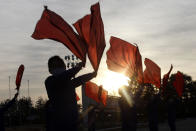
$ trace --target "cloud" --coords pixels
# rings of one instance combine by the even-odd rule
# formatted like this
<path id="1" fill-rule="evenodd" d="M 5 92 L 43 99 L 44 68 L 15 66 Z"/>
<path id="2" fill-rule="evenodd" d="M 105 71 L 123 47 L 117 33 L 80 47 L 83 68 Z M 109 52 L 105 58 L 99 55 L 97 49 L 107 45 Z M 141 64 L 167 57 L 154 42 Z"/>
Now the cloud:
<path id="1" fill-rule="evenodd" d="M 196 56 L 196 36 L 195 38 L 196 30 L 196 9 L 195 7 L 196 1 L 192 0 L 187 1 L 167 0 L 161 1 L 147 0 L 125 0 L 121 1 L 117 0 L 101 0 L 100 3 L 101 7 L 101 11 L 105 29 L 106 42 L 107 44 L 100 67 L 98 77 L 95 81 L 100 85 L 102 81 L 99 78 L 104 77 L 104 73 L 107 68 L 106 62 L 106 52 L 109 47 L 109 40 L 111 35 L 121 38 L 132 43 L 138 43 L 143 59 L 147 57 L 155 61 L 162 69 L 162 74 L 166 73 L 169 69 L 171 63 L 175 66 L 173 72 L 180 70 L 192 76 L 196 80 L 196 72 L 192 70 L 196 67 L 195 59 L 194 56 Z M 0 98 L 5 98 L 8 96 L 3 94 L 7 92 L 8 84 L 8 76 L 11 76 L 12 80 L 12 88 L 13 90 L 15 77 L 18 66 L 22 63 L 25 65 L 25 69 L 23 82 L 25 86 L 23 91 L 25 92 L 27 80 L 30 80 L 31 86 L 31 95 L 35 97 L 39 95 L 47 96 L 44 88 L 44 80 L 49 75 L 47 67 L 47 61 L 49 57 L 56 54 L 62 57 L 71 53 L 62 44 L 49 40 L 35 40 L 30 37 L 34 30 L 36 24 L 40 17 L 43 10 L 43 5 L 48 5 L 48 8 L 54 11 L 63 17 L 67 22 L 71 24 L 90 12 L 90 6 L 97 1 L 85 0 L 76 0 L 72 1 L 64 0 L 52 0 L 48 1 L 32 0 L 18 0 L 16 1 L 11 0 L 1 1 L 0 8 L 1 10 L 0 15 L 1 19 L 0 30 L 1 45 L 0 52 L 0 73 Z M 93 71 L 88 60 L 87 67 L 80 74 Z"/>

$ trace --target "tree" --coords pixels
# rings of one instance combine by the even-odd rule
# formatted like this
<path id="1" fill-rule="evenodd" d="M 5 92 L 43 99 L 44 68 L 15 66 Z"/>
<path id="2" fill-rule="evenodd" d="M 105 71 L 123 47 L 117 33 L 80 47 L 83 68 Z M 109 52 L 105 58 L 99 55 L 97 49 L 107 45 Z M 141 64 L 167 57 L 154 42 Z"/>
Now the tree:
<path id="1" fill-rule="evenodd" d="M 36 113 L 39 117 L 37 121 L 43 123 L 41 122 L 45 121 L 45 107 L 47 100 L 45 100 L 41 97 L 40 96 L 36 102 L 35 107 Z"/>

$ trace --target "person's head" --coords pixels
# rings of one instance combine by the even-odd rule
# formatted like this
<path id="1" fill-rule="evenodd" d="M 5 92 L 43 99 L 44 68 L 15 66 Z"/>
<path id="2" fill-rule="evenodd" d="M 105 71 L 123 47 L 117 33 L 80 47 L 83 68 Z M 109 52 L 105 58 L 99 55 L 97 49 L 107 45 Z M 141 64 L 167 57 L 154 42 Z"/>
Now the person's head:
<path id="1" fill-rule="evenodd" d="M 52 74 L 52 70 L 53 71 L 56 69 L 61 68 L 65 68 L 66 70 L 66 66 L 63 60 L 64 59 L 62 59 L 58 56 L 53 56 L 49 58 L 48 63 L 48 68 L 50 73 Z"/>

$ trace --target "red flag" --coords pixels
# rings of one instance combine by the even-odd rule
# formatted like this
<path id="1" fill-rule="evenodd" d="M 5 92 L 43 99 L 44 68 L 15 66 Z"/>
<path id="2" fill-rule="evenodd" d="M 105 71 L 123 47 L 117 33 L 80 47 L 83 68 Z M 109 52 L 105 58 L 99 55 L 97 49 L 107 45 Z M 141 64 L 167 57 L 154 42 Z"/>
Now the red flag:
<path id="1" fill-rule="evenodd" d="M 101 16 L 99 3 L 95 3 L 97 4 L 91 6 L 91 14 L 86 16 L 79 20 L 74 24 L 74 26 L 78 33 L 81 37 L 85 41 L 88 48 L 88 56 L 93 67 L 95 71 L 97 71 L 101 60 L 102 55 L 106 45 L 105 42 L 104 27 L 103 22 Z"/>
<path id="2" fill-rule="evenodd" d="M 146 68 L 144 72 L 144 83 L 149 83 L 154 85 L 159 88 L 160 88 L 161 84 L 161 71 L 160 67 L 151 60 L 147 58 L 146 57 L 144 62 L 146 66 Z"/>
<path id="3" fill-rule="evenodd" d="M 63 20 L 63 18 L 54 12 L 53 12 L 48 9 L 46 7 L 42 14 L 41 18 L 38 22 L 35 29 L 34 33 L 32 35 L 33 38 L 38 40 L 43 39 L 51 39 L 62 43 L 75 55 L 84 62 L 85 62 L 86 58 L 86 48 L 84 43 L 79 36 L 75 33 L 71 27 L 67 22 Z"/>
<path id="4" fill-rule="evenodd" d="M 168 73 L 164 75 L 163 80 L 163 91 L 167 85 L 169 77 L 170 74 L 173 68 L 172 64 Z"/>
<path id="5" fill-rule="evenodd" d="M 94 83 L 92 82 L 88 82 L 86 83 L 85 92 L 86 96 L 87 96 L 92 99 L 99 103 L 101 102 L 105 105 L 106 105 L 107 97 L 108 92 L 101 87 L 103 86 L 98 86 Z"/>
<path id="6" fill-rule="evenodd" d="M 182 96 L 184 85 L 184 81 L 183 74 L 182 73 L 178 71 L 176 75 L 175 76 L 175 81 L 173 83 L 174 88 L 175 87 L 177 92 L 180 97 Z"/>
<path id="7" fill-rule="evenodd" d="M 143 80 L 143 71 L 142 66 L 141 55 L 140 55 L 138 47 L 135 46 L 125 41 L 118 38 L 112 36 L 110 39 L 110 48 L 107 52 L 107 63 L 108 69 L 109 69 L 116 72 L 122 73 L 129 77 L 130 78 L 135 75 L 139 83 L 141 83 Z"/>
<path id="8" fill-rule="evenodd" d="M 16 89 L 19 90 L 21 83 L 22 78 L 24 70 L 24 65 L 21 64 L 18 69 L 16 77 L 16 82 L 15 80 L 16 85 Z"/>
<path id="9" fill-rule="evenodd" d="M 139 83 L 143 83 L 143 70 L 142 61 L 142 57 L 139 51 L 138 46 L 137 49 L 136 56 L 136 60 L 135 64 L 136 62 L 135 67 L 135 73 L 136 71 L 135 75 L 136 73 L 136 78 L 138 82 Z"/>
<path id="10" fill-rule="evenodd" d="M 79 101 L 80 99 L 77 93 L 76 94 L 76 100 Z"/>
<path id="11" fill-rule="evenodd" d="M 79 35 L 82 39 L 86 42 L 87 46 L 90 45 L 90 35 L 91 21 L 91 17 L 92 15 L 90 14 L 88 15 L 87 15 L 80 19 L 75 23 L 73 24 Z"/>

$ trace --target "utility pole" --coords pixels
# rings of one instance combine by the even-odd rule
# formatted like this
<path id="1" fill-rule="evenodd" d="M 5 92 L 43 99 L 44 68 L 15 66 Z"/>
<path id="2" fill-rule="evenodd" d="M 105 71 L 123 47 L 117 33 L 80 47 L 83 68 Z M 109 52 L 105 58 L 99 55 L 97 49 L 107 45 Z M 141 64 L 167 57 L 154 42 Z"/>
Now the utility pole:
<path id="1" fill-rule="evenodd" d="M 27 81 L 28 83 L 28 97 L 30 98 L 29 86 L 29 80 Z"/>
<path id="2" fill-rule="evenodd" d="M 11 99 L 11 92 L 10 85 L 10 81 L 11 77 L 9 75 L 9 99 Z"/>

